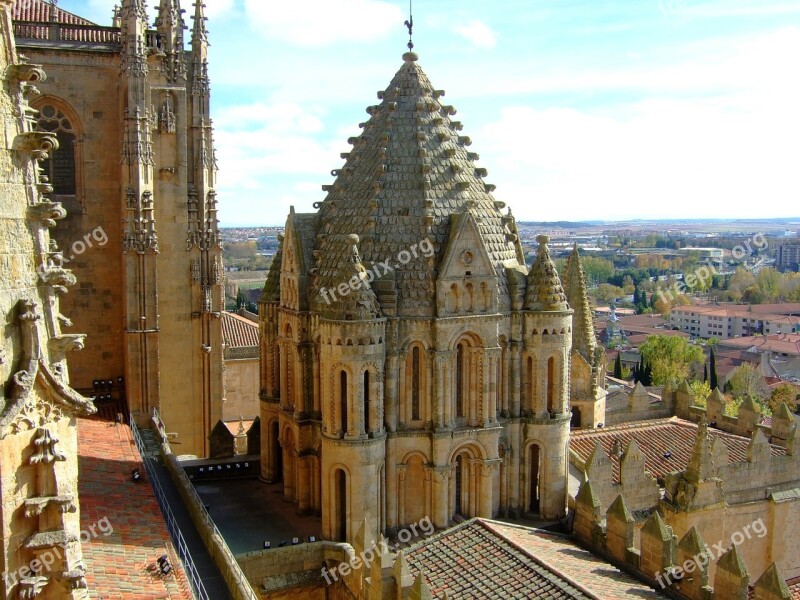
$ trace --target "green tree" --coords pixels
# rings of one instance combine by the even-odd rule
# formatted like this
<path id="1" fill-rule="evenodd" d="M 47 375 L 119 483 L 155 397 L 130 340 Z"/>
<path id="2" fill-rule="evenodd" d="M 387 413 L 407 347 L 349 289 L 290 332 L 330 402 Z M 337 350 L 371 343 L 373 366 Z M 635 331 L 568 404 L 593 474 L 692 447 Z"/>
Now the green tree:
<path id="1" fill-rule="evenodd" d="M 648 366 L 650 370 L 652 381 L 651 385 L 664 385 L 669 382 L 676 384 L 690 377 L 692 365 L 698 365 L 704 362 L 704 354 L 700 347 L 689 343 L 687 339 L 678 336 L 652 335 L 639 347 L 643 360 Z"/>
<path id="2" fill-rule="evenodd" d="M 730 386 L 730 390 L 731 396 L 735 399 L 741 399 L 748 395 L 755 399 L 763 401 L 770 394 L 769 389 L 765 382 L 763 377 L 757 367 L 749 363 L 744 363 L 734 369 L 728 382 Z"/>
<path id="3" fill-rule="evenodd" d="M 709 368 L 709 386 L 712 390 L 712 391 L 718 387 L 718 378 L 716 370 L 716 366 L 715 355 L 713 346 L 710 351 Z"/>
<path id="4" fill-rule="evenodd" d="M 623 378 L 621 357 L 621 353 L 618 353 L 615 360 L 613 373 L 615 378 L 619 379 Z"/>
<path id="5" fill-rule="evenodd" d="M 798 395 L 796 388 L 790 384 L 786 383 L 782 383 L 772 390 L 769 400 L 769 406 L 773 412 L 777 410 L 781 403 L 786 403 L 791 412 L 796 412 L 798 407 L 798 403 L 797 399 Z"/>
<path id="6" fill-rule="evenodd" d="M 706 406 L 706 401 L 712 390 L 710 388 L 708 382 L 692 381 L 689 386 L 695 397 L 694 404 L 698 406 Z"/>

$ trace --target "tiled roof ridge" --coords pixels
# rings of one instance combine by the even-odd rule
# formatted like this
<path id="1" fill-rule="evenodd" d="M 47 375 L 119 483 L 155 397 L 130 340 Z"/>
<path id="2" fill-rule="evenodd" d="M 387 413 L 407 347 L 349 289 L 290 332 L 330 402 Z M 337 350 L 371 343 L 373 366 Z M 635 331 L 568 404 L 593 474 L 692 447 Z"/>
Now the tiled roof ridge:
<path id="1" fill-rule="evenodd" d="M 601 429 L 587 429 L 573 430 L 569 435 L 574 438 L 579 437 L 588 437 L 610 431 L 621 430 L 627 431 L 671 423 L 686 426 L 694 425 L 691 421 L 683 420 L 676 416 L 659 418 L 610 425 Z"/>
<path id="2" fill-rule="evenodd" d="M 327 193 L 324 201 L 318 204 L 321 219 L 317 244 L 320 260 L 317 266 L 320 270 L 334 269 L 345 256 L 330 256 L 329 236 L 344 233 L 358 234 L 361 241 L 359 249 L 366 265 L 397 259 L 398 254 L 425 240 L 433 245 L 433 256 L 424 256 L 418 252 L 394 270 L 399 307 L 433 311 L 437 270 L 448 241 L 450 216 L 469 208 L 479 221 L 481 239 L 495 267 L 501 291 L 501 304 L 509 305 L 505 288 L 505 263 L 517 262 L 516 241 L 509 228 L 510 218 L 499 211 L 505 204 L 493 200 L 492 187 L 483 182 L 486 171 L 475 166 L 478 155 L 467 150 L 472 140 L 460 134 L 461 124 L 451 119 L 456 109 L 440 102 L 444 92 L 434 88 L 419 65 L 415 53 L 405 53 L 403 64 L 384 91 L 377 93 L 381 103 L 368 107 L 369 119 L 361 124 L 362 134 L 349 139 L 353 150 L 342 154 L 345 165 L 332 171 L 334 183 L 322 187 Z"/>
<path id="3" fill-rule="evenodd" d="M 568 575 L 562 572 L 556 567 L 545 562 L 513 540 L 510 539 L 491 527 L 489 523 L 480 518 L 476 520 L 483 528 L 491 533 L 494 537 L 498 537 L 529 559 L 541 567 L 547 573 L 539 573 L 566 593 L 571 593 L 570 587 L 576 589 L 591 598 L 597 598 L 594 594 L 576 582 Z"/>
<path id="4" fill-rule="evenodd" d="M 563 311 L 569 309 L 565 292 L 556 268 L 551 258 L 548 247 L 549 235 L 539 235 L 536 239 L 538 243 L 537 255 L 528 275 L 524 306 L 525 310 L 538 311 Z"/>
<path id="5" fill-rule="evenodd" d="M 51 23 L 51 10 L 56 9 L 57 22 L 61 24 L 80 25 L 98 25 L 98 24 L 63 9 L 43 0 L 17 0 L 13 9 L 13 19 L 17 21 L 25 21 L 43 23 Z"/>

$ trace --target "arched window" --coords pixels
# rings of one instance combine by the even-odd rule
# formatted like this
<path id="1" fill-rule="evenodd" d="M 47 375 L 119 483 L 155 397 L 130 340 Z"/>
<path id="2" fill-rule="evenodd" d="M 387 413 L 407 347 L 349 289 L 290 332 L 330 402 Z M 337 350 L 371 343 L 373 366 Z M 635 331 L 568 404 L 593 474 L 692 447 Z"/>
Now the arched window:
<path id="1" fill-rule="evenodd" d="M 547 365 L 547 410 L 551 413 L 555 412 L 556 391 L 555 370 L 555 361 L 554 357 L 549 357 Z"/>
<path id="2" fill-rule="evenodd" d="M 364 432 L 369 433 L 371 429 L 370 418 L 370 376 L 369 371 L 365 371 L 363 377 L 364 397 L 363 395 L 364 418 Z"/>
<path id="3" fill-rule="evenodd" d="M 415 346 L 412 350 L 411 364 L 412 377 L 411 394 L 412 420 L 420 420 L 420 354 L 419 347 Z"/>
<path id="4" fill-rule="evenodd" d="M 346 371 L 342 370 L 340 373 L 340 395 L 341 417 L 341 430 L 343 434 L 346 434 L 348 430 L 348 384 Z"/>
<path id="5" fill-rule="evenodd" d="M 456 417 L 464 417 L 464 412 L 465 385 L 464 345 L 463 343 L 459 343 L 457 347 L 456 364 Z"/>
<path id="6" fill-rule="evenodd" d="M 58 149 L 50 153 L 50 156 L 41 163 L 44 174 L 53 188 L 54 195 L 77 195 L 75 147 L 76 136 L 73 124 L 66 115 L 53 104 L 47 103 L 39 108 L 39 117 L 36 122 L 36 130 L 55 134 L 59 145 Z"/>

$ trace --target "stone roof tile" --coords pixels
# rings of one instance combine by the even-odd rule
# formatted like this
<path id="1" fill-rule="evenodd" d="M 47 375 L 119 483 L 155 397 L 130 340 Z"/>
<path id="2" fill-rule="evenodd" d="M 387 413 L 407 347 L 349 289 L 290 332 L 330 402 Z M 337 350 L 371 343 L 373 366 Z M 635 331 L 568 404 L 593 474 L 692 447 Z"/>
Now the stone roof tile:
<path id="1" fill-rule="evenodd" d="M 455 110 L 439 103 L 439 96 L 418 64 L 416 54 L 406 52 L 403 64 L 385 91 L 379 93 L 380 104 L 368 108 L 369 117 L 360 136 L 351 138 L 352 151 L 343 154 L 345 166 L 332 172 L 336 178 L 333 184 L 325 187 L 327 195 L 319 207 L 321 240 L 318 247 L 321 257 L 329 253 L 330 235 L 356 233 L 361 241 L 359 249 L 366 268 L 389 259 L 395 269 L 399 311 L 409 314 L 433 314 L 436 270 L 443 255 L 448 233 L 450 216 L 469 207 L 480 221 L 482 240 L 497 271 L 502 306 L 508 304 L 504 271 L 506 263 L 517 263 L 518 254 L 505 220 L 482 178 L 486 171 L 475 168 L 476 155 L 466 150 L 471 141 L 459 133 L 460 124 L 451 120 Z M 434 245 L 434 256 L 429 258 L 413 252 L 413 246 L 427 239 Z M 404 251 L 413 254 L 405 260 Z M 410 276 L 412 271 L 423 275 Z"/>
<path id="2" fill-rule="evenodd" d="M 474 519 L 415 544 L 404 551 L 412 576 L 416 577 L 422 570 L 434 597 L 440 597 L 446 591 L 450 599 L 501 598 L 509 600 L 519 600 L 531 598 L 568 599 L 588 599 L 589 597 L 569 581 L 539 563 L 482 520 Z"/>

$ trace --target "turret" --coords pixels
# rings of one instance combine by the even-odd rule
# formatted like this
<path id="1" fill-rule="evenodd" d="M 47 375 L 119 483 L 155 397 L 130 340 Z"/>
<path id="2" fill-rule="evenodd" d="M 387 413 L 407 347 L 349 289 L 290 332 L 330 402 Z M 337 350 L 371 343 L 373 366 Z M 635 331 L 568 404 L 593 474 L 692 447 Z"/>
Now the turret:
<path id="1" fill-rule="evenodd" d="M 329 252 L 318 270 L 311 301 L 320 316 L 319 326 L 320 336 L 319 369 L 322 418 L 322 480 L 336 482 L 334 486 L 323 486 L 322 494 L 323 516 L 323 535 L 329 539 L 350 540 L 354 532 L 353 524 L 363 521 L 370 538 L 383 528 L 380 522 L 381 474 L 385 457 L 383 406 L 383 392 L 386 320 L 383 316 L 376 296 L 369 284 L 366 270 L 362 264 L 358 249 L 359 238 L 356 234 L 346 235 L 328 235 Z"/>
<path id="2" fill-rule="evenodd" d="M 158 34 L 157 41 L 158 49 L 164 56 L 164 72 L 170 81 L 178 79 L 186 80 L 186 70 L 183 33 L 185 26 L 179 0 L 161 0 L 158 9 L 158 16 L 155 23 Z"/>
<path id="3" fill-rule="evenodd" d="M 568 303 L 574 312 L 572 320 L 572 350 L 570 376 L 571 381 L 572 427 L 595 427 L 605 421 L 605 399 L 606 395 L 603 385 L 605 374 L 605 353 L 597 344 L 582 262 L 576 244 L 567 261 L 564 288 Z"/>

